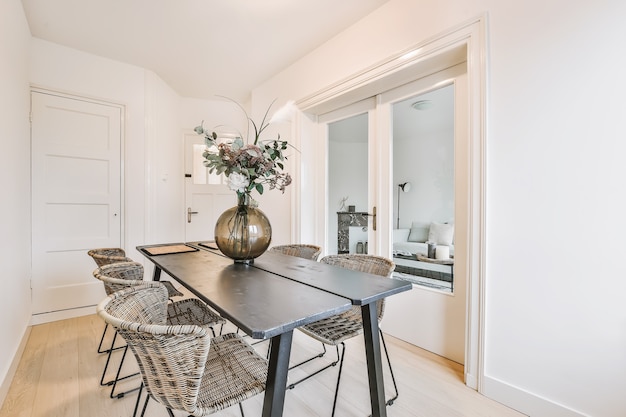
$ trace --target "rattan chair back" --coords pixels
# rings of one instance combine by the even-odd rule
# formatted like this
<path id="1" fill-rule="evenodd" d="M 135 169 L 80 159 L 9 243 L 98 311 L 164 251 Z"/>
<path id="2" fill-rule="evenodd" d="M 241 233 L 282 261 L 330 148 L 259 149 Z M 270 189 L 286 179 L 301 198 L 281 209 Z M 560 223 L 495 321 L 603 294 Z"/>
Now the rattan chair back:
<path id="1" fill-rule="evenodd" d="M 317 261 L 320 254 L 321 254 L 322 248 L 318 246 L 309 244 L 290 244 L 286 245 L 280 245 L 270 248 L 270 251 L 280 253 L 291 256 Z"/>
<path id="2" fill-rule="evenodd" d="M 93 249 L 88 251 L 88 255 L 91 256 L 99 267 L 105 265 L 113 263 L 124 262 L 128 262 L 133 260 L 127 257 L 126 256 L 125 251 L 120 248 L 99 248 L 97 249 Z"/>
<path id="3" fill-rule="evenodd" d="M 396 265 L 387 258 L 375 255 L 361 254 L 339 254 L 337 255 L 329 255 L 322 258 L 320 262 L 331 265 L 353 270 L 372 274 L 387 278 L 391 277 Z M 383 318 L 385 303 L 385 299 L 377 301 L 377 313 L 379 322 Z M 360 311 L 360 307 L 352 308 Z"/>
<path id="4" fill-rule="evenodd" d="M 144 271 L 143 265 L 137 262 L 132 261 L 128 262 L 121 262 L 104 265 L 93 271 L 94 277 L 102 281 L 107 295 L 112 294 L 129 286 L 135 286 L 143 283 Z"/>

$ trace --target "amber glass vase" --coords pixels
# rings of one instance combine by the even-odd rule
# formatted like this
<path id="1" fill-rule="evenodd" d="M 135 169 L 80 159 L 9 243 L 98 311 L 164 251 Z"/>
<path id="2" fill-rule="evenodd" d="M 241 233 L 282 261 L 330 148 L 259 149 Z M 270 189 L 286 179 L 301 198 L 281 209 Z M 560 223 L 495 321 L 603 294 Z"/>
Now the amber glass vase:
<path id="1" fill-rule="evenodd" d="M 259 209 L 250 204 L 251 198 L 247 193 L 238 193 L 238 205 L 223 212 L 216 222 L 214 235 L 216 244 L 222 253 L 236 262 L 251 263 L 266 251 L 270 244 L 272 232 L 271 225 L 266 215 Z"/>

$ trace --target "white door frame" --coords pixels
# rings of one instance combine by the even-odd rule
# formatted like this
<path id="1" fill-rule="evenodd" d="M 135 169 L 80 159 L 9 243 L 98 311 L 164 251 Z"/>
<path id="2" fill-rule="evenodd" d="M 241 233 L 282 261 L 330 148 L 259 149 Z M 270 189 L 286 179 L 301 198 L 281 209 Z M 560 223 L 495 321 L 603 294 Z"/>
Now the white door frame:
<path id="1" fill-rule="evenodd" d="M 119 159 L 120 163 L 119 168 L 119 210 L 117 214 L 119 218 L 119 246 L 125 249 L 126 241 L 126 231 L 125 222 L 126 220 L 125 199 L 125 119 L 126 109 L 124 104 L 73 93 L 56 90 L 32 84 L 30 89 L 31 95 L 36 93 L 105 106 L 113 108 L 119 109 L 120 113 L 120 128 Z M 82 316 L 92 314 L 93 310 L 93 306 L 87 306 L 35 314 L 31 318 L 31 325 L 41 324 L 52 321 Z M 35 261 L 31 252 L 31 263 Z M 33 149 L 31 149 L 31 160 L 33 157 Z M 31 212 L 31 222 L 33 222 L 33 215 Z"/>
<path id="2" fill-rule="evenodd" d="M 467 240 L 468 254 L 466 267 L 468 272 L 467 291 L 467 302 L 465 383 L 470 387 L 482 392 L 484 370 L 483 349 L 484 343 L 485 233 L 485 188 L 486 94 L 486 16 L 481 16 L 410 48 L 341 82 L 300 100 L 295 104 L 309 117 L 302 117 L 294 123 L 295 137 L 299 139 L 298 147 L 308 146 L 302 138 L 315 138 L 310 154 L 302 154 L 302 167 L 316 183 L 310 185 L 307 193 L 300 191 L 300 207 L 306 208 L 307 212 L 296 216 L 295 230 L 305 230 L 313 233 L 316 241 L 322 241 L 325 213 L 325 189 L 321 181 L 325 181 L 325 157 L 322 136 L 317 129 L 316 116 L 347 105 L 433 73 L 463 61 L 467 61 L 469 105 L 469 172 L 467 196 L 470 209 L 468 215 L 469 229 Z M 381 178 L 379 189 L 381 197 L 390 195 L 390 178 Z M 390 242 L 392 236 L 383 236 L 380 232 L 379 240 Z M 302 218 L 307 218 L 307 225 L 300 224 Z M 384 218 L 391 213 L 380 213 Z"/>

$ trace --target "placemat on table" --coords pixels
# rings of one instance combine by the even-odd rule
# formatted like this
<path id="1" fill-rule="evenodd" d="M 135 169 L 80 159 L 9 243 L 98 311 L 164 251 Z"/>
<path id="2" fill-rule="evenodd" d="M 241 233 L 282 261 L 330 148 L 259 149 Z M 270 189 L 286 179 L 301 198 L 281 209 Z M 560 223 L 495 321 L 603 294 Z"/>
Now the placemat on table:
<path id="1" fill-rule="evenodd" d="M 182 244 L 177 245 L 159 246 L 155 247 L 145 248 L 144 249 L 147 253 L 153 256 L 158 255 L 174 254 L 181 253 L 198 251 L 198 249 Z"/>

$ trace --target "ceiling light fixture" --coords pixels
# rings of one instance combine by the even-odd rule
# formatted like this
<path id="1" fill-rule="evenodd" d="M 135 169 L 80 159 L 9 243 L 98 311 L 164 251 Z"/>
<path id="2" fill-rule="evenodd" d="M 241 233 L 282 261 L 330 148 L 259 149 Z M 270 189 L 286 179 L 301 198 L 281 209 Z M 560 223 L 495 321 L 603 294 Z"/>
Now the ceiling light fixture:
<path id="1" fill-rule="evenodd" d="M 417 110 L 422 111 L 427 110 L 433 107 L 433 104 L 431 100 L 421 100 L 411 104 L 411 108 L 412 107 Z"/>

